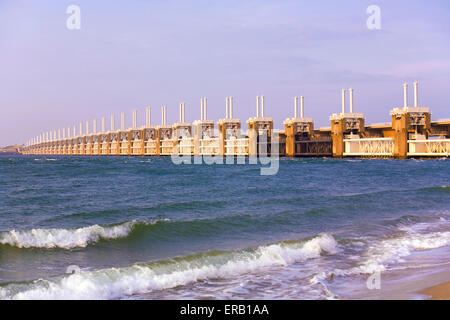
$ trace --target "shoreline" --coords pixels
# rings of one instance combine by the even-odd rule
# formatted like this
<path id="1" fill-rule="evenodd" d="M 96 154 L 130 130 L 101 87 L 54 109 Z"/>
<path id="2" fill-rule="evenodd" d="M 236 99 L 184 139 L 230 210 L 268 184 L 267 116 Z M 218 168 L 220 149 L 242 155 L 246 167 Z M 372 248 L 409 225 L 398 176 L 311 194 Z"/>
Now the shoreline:
<path id="1" fill-rule="evenodd" d="M 450 281 L 447 281 L 420 291 L 419 293 L 428 296 L 429 301 L 430 300 L 450 300 Z"/>

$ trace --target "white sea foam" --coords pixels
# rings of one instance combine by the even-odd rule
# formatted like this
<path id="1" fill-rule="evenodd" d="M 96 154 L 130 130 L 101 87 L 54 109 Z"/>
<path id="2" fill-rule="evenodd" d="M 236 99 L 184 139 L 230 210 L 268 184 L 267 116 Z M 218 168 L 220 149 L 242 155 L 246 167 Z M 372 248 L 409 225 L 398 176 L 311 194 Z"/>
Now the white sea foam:
<path id="1" fill-rule="evenodd" d="M 367 253 L 367 257 L 363 264 L 351 271 L 360 271 L 358 272 L 368 274 L 378 271 L 386 271 L 389 265 L 403 262 L 405 257 L 409 256 L 415 251 L 433 249 L 443 247 L 448 245 L 450 240 L 450 232 L 435 232 L 428 234 L 408 233 L 406 236 L 401 238 L 384 240 L 370 248 Z"/>
<path id="2" fill-rule="evenodd" d="M 148 293 L 154 290 L 161 290 L 209 279 L 226 278 L 257 271 L 264 267 L 277 266 L 283 266 L 309 259 L 317 258 L 323 253 L 333 254 L 337 252 L 337 243 L 331 235 L 323 234 L 303 243 L 289 244 L 283 243 L 263 246 L 251 251 L 240 251 L 223 254 L 227 259 L 222 260 L 207 257 L 190 259 L 179 259 L 169 263 L 142 265 L 135 265 L 125 268 L 113 268 L 75 274 L 65 277 L 58 281 L 41 280 L 20 289 L 11 285 L 0 290 L 0 296 L 4 299 L 114 299 L 136 294 Z"/>
<path id="3" fill-rule="evenodd" d="M 431 224 L 425 224 L 421 223 L 410 227 L 400 227 L 405 233 L 400 237 L 370 242 L 368 249 L 362 258 L 362 262 L 357 266 L 344 270 L 340 269 L 336 269 L 330 272 L 322 272 L 313 277 L 311 281 L 314 283 L 318 283 L 333 276 L 347 276 L 361 274 L 372 274 L 375 272 L 382 272 L 390 270 L 394 266 L 405 261 L 403 260 L 415 251 L 435 249 L 450 245 L 450 232 L 446 231 L 431 231 L 433 228 Z M 418 233 L 425 230 L 429 231 L 426 233 Z M 431 230 L 427 229 L 428 226 Z"/>
<path id="4" fill-rule="evenodd" d="M 123 238 L 127 236 L 138 223 L 144 223 L 135 220 L 112 226 L 105 226 L 95 225 L 74 229 L 43 229 L 21 230 L 13 230 L 0 233 L 0 244 L 14 246 L 20 248 L 44 248 L 49 249 L 54 248 L 71 249 L 79 247 L 82 248 L 92 243 L 97 242 L 102 239 L 114 239 Z"/>

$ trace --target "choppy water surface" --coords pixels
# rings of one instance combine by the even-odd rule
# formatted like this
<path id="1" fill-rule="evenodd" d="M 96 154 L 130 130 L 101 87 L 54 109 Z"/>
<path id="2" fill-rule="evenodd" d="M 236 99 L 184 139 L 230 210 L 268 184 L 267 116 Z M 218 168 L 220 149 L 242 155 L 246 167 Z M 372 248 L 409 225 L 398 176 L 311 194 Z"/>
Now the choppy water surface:
<path id="1" fill-rule="evenodd" d="M 417 298 L 414 288 L 406 287 L 405 283 L 417 283 L 433 274 L 449 274 L 450 232 L 450 160 L 403 160 L 281 159 L 279 173 L 274 176 L 261 176 L 258 165 L 174 165 L 169 158 L 117 157 L 0 156 L 0 298 L 137 299 L 223 298 L 246 299 L 276 298 L 291 299 Z M 367 277 L 381 271 L 381 290 L 367 290 Z M 68 269 L 80 268 L 81 273 L 67 274 Z"/>

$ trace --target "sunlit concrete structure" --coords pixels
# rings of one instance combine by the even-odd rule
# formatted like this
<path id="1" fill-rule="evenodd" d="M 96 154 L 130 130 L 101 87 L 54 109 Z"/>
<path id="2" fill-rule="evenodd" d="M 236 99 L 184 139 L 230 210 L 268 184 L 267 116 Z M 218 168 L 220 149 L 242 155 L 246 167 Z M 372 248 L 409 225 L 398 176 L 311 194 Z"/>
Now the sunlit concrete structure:
<path id="1" fill-rule="evenodd" d="M 408 105 L 408 85 L 404 83 L 404 104 L 403 108 L 395 108 L 391 111 L 392 121 L 392 127 L 395 131 L 394 140 L 394 156 L 397 158 L 404 159 L 409 155 L 413 155 L 422 156 L 426 154 L 426 145 L 419 142 L 426 142 L 431 128 L 431 113 L 428 107 L 419 107 L 418 102 L 418 83 L 414 82 L 414 106 L 412 107 Z"/>
<path id="2" fill-rule="evenodd" d="M 271 150 L 271 135 L 273 128 L 273 119 L 270 117 L 264 117 L 264 96 L 256 96 L 256 117 L 250 118 L 247 120 L 248 130 L 249 147 L 248 154 L 251 157 L 255 157 L 261 154 L 270 154 Z"/>
<path id="3" fill-rule="evenodd" d="M 285 152 L 287 157 L 315 157 L 332 156 L 332 142 L 330 136 L 321 136 L 320 133 L 316 134 L 314 128 L 314 123 L 312 118 L 304 118 L 304 97 L 300 96 L 300 115 L 298 112 L 298 97 L 294 97 L 294 117 L 286 119 L 284 122 L 285 131 L 284 133 L 286 138 L 285 143 Z"/>
<path id="4" fill-rule="evenodd" d="M 147 106 L 145 126 L 137 127 L 137 110 L 132 112 L 132 124 L 130 128 L 125 128 L 125 113 L 121 114 L 120 130 L 115 128 L 115 116 L 111 115 L 110 131 L 106 131 L 105 118 L 101 118 L 101 129 L 97 131 L 97 121 L 93 120 L 91 128 L 89 122 L 81 122 L 76 126 L 45 132 L 29 140 L 20 151 L 24 154 L 53 155 L 100 156 L 160 156 L 183 155 L 259 156 L 271 153 L 271 145 L 274 127 L 272 118 L 264 116 L 264 96 L 257 96 L 256 116 L 247 120 L 248 132 L 242 133 L 240 120 L 233 117 L 233 97 L 226 97 L 226 116 L 218 121 L 218 135 L 214 131 L 214 121 L 207 118 L 207 98 L 202 98 L 200 104 L 200 120 L 194 121 L 192 125 L 185 121 L 185 103 L 180 104 L 178 122 L 172 125 L 167 124 L 167 108 L 162 106 L 161 125 L 151 126 L 151 109 Z M 331 127 L 315 129 L 313 119 L 304 117 L 304 98 L 300 96 L 300 113 L 298 109 L 299 99 L 294 97 L 294 117 L 284 120 L 284 131 L 277 134 L 279 154 L 291 157 L 329 156 L 338 157 L 387 157 L 403 159 L 410 157 L 448 157 L 450 153 L 450 119 L 432 121 L 430 108 L 419 105 L 419 96 L 418 83 L 414 82 L 414 102 L 412 106 L 408 104 L 408 85 L 404 84 L 404 105 L 393 109 L 390 114 L 392 122 L 378 124 L 366 125 L 363 114 L 354 112 L 354 90 L 349 88 L 349 105 L 347 113 L 346 98 L 346 90 L 342 90 L 342 111 L 330 117 Z"/>
<path id="5" fill-rule="evenodd" d="M 226 97 L 226 117 L 219 120 L 218 124 L 219 138 L 219 149 L 220 155 L 231 156 L 248 156 L 248 137 L 241 135 L 241 123 L 239 119 L 233 118 L 233 97 Z"/>
<path id="6" fill-rule="evenodd" d="M 156 128 L 157 127 L 151 126 L 150 119 L 150 113 L 151 109 L 149 107 L 147 110 L 147 121 L 146 126 L 143 131 L 144 147 L 144 154 L 150 156 L 154 156 L 159 154 L 159 146 L 157 143 L 157 138 L 158 132 Z"/>
<path id="7" fill-rule="evenodd" d="M 342 89 L 342 113 L 333 114 L 330 118 L 331 124 L 332 146 L 332 151 L 333 157 L 342 158 L 344 154 L 358 156 L 359 151 L 352 142 L 355 142 L 361 138 L 364 132 L 365 128 L 364 124 L 365 120 L 363 114 L 359 113 L 354 113 L 353 104 L 353 89 L 349 89 L 350 99 L 350 112 L 346 112 L 346 90 Z"/>
<path id="8" fill-rule="evenodd" d="M 173 127 L 167 124 L 166 119 L 167 111 L 166 106 L 162 106 L 162 120 L 161 125 L 156 127 L 156 155 L 161 156 L 167 156 L 172 155 L 173 147 Z"/>
<path id="9" fill-rule="evenodd" d="M 173 153 L 177 155 L 194 155 L 194 139 L 192 136 L 192 129 L 191 124 L 185 121 L 185 103 L 180 103 L 179 108 L 179 122 L 173 125 Z"/>
<path id="10" fill-rule="evenodd" d="M 201 119 L 193 122 L 193 135 L 194 151 L 194 155 L 198 156 L 201 155 L 211 156 L 215 156 L 220 154 L 220 147 L 219 138 L 215 136 L 214 127 L 214 121 L 210 120 L 207 120 L 207 97 L 201 99 Z"/>

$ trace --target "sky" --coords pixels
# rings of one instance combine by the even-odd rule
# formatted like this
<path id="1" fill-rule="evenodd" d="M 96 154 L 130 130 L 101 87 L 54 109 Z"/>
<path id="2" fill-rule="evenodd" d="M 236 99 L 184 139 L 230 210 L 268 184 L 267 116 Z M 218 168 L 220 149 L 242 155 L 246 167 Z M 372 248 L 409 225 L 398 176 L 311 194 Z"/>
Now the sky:
<path id="1" fill-rule="evenodd" d="M 152 107 L 152 125 L 160 124 L 162 105 L 167 105 L 167 123 L 178 122 L 178 103 L 186 102 L 186 121 L 192 122 L 200 117 L 200 97 L 208 97 L 208 118 L 215 121 L 225 117 L 225 97 L 234 96 L 233 116 L 241 119 L 244 127 L 247 119 L 256 115 L 256 95 L 265 95 L 265 115 L 273 118 L 275 127 L 282 129 L 284 120 L 294 114 L 293 96 L 305 96 L 305 117 L 313 118 L 316 128 L 329 126 L 329 116 L 341 110 L 341 88 L 355 88 L 355 111 L 363 113 L 367 124 L 390 121 L 389 110 L 403 105 L 403 82 L 410 83 L 410 104 L 413 100 L 412 84 L 419 80 L 419 105 L 431 108 L 433 120 L 450 117 L 450 2 L 446 0 L 391 0 L 387 1 L 341 0 L 302 1 L 282 0 L 194 0 L 186 1 L 118 0 L 114 1 L 98 0 L 41 1 L 0 0 L 0 146 L 25 143 L 28 139 L 47 131 L 70 127 L 93 120 L 105 117 L 108 130 L 110 114 L 115 114 L 117 129 L 121 112 L 125 112 L 127 127 L 131 126 L 132 110 L 138 111 L 138 125 L 144 125 L 146 106 Z M 366 11 L 371 4 L 381 8 L 381 30 L 368 30 L 366 23 L 369 16 Z M 81 29 L 69 30 L 66 25 L 69 15 L 65 12 L 70 5 L 78 5 L 81 11 Z"/>

